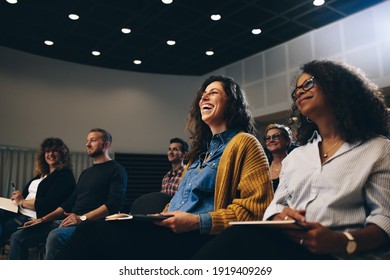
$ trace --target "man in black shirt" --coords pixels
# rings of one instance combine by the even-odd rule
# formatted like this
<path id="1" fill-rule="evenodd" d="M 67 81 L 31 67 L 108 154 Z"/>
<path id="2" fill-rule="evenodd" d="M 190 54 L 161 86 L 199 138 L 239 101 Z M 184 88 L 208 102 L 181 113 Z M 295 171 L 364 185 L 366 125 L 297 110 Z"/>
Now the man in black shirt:
<path id="1" fill-rule="evenodd" d="M 115 161 L 110 158 L 109 151 L 112 141 L 111 134 L 102 129 L 93 129 L 88 133 L 86 146 L 88 155 L 93 159 L 93 166 L 86 169 L 81 173 L 75 190 L 71 197 L 60 207 L 43 217 L 26 223 L 25 225 L 31 225 L 37 223 L 47 223 L 47 225 L 29 229 L 24 229 L 17 232 L 11 237 L 11 246 L 10 259 L 18 259 L 25 258 L 27 249 L 47 238 L 45 259 L 54 259 L 65 243 L 71 236 L 78 225 L 83 222 L 101 219 L 111 214 L 117 213 L 121 208 L 124 202 L 127 183 L 127 175 L 125 169 Z M 59 218 L 64 220 L 57 221 Z"/>

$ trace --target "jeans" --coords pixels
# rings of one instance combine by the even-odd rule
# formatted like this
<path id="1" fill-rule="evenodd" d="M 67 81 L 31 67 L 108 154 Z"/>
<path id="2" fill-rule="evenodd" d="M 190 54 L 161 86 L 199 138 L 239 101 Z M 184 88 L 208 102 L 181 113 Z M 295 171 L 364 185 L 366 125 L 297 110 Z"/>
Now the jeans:
<path id="1" fill-rule="evenodd" d="M 24 259 L 28 259 L 28 248 L 36 247 L 42 244 L 45 244 L 47 237 L 51 230 L 59 226 L 59 222 L 50 222 L 48 223 L 43 223 L 39 224 L 34 227 L 23 229 L 18 230 L 14 233 L 12 235 L 10 239 L 10 250 L 9 259 L 13 260 Z"/>
<path id="2" fill-rule="evenodd" d="M 4 246 L 7 242 L 12 234 L 16 231 L 17 231 L 17 227 L 21 226 L 30 219 L 30 217 L 23 215 L 19 213 L 15 213 L 3 210 L 0 209 L 0 247 Z"/>
<path id="3" fill-rule="evenodd" d="M 70 238 L 73 234 L 77 226 L 69 226 L 67 227 L 63 227 L 57 228 L 51 231 L 48 236 L 46 242 L 46 248 L 45 259 L 48 260 L 52 260 L 56 259 L 59 253 L 63 247 L 64 245 Z"/>

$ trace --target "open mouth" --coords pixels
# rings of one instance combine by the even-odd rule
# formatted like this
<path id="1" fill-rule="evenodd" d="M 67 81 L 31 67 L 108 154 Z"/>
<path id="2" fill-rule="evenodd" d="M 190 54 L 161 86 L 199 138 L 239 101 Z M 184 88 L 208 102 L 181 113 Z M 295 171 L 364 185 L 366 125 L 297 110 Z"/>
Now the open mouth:
<path id="1" fill-rule="evenodd" d="M 214 108 L 213 107 L 213 106 L 209 104 L 204 104 L 201 108 L 202 111 L 208 111 Z"/>

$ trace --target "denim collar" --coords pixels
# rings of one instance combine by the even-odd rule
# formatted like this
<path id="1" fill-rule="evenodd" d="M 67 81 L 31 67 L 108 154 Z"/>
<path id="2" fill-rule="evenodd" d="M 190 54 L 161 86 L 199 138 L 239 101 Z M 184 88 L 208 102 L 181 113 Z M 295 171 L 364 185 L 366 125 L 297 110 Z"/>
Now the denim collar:
<path id="1" fill-rule="evenodd" d="M 226 145 L 238 132 L 238 130 L 236 129 L 228 129 L 223 132 L 213 135 L 210 142 L 208 150 L 209 151 L 211 152 L 216 150 L 217 149 L 222 145 Z"/>

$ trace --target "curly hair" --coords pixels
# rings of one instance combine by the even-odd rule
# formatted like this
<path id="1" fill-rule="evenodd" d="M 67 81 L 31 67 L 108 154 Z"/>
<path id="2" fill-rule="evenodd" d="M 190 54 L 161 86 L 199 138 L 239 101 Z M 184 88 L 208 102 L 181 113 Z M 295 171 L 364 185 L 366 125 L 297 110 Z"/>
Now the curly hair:
<path id="1" fill-rule="evenodd" d="M 36 174 L 41 175 L 48 175 L 50 172 L 50 167 L 45 159 L 45 151 L 58 151 L 59 153 L 60 159 L 57 164 L 56 169 L 58 170 L 66 168 L 72 169 L 72 165 L 70 157 L 70 153 L 69 149 L 65 143 L 61 139 L 52 137 L 50 138 L 46 138 L 42 143 L 36 157 L 36 166 L 35 170 Z"/>
<path id="2" fill-rule="evenodd" d="M 378 135 L 382 135 L 388 138 L 389 130 L 389 115 L 384 102 L 383 94 L 379 91 L 378 86 L 367 78 L 363 72 L 359 69 L 340 61 L 324 60 L 314 60 L 305 64 L 300 67 L 300 74 L 306 73 L 315 77 L 315 83 L 323 93 L 325 101 L 329 104 L 335 119 L 337 128 L 342 138 L 347 142 L 363 141 Z M 306 144 L 315 130 L 319 130 L 317 126 L 300 113 L 294 101 L 292 108 L 290 119 L 291 124 L 297 126 L 297 133 L 296 137 L 299 144 Z"/>
<path id="3" fill-rule="evenodd" d="M 202 119 L 201 112 L 199 106 L 199 102 L 204 92 L 208 85 L 214 82 L 220 82 L 224 90 L 228 97 L 227 107 L 224 113 L 224 116 L 227 122 L 227 129 L 238 129 L 257 136 L 257 132 L 255 128 L 255 123 L 249 108 L 249 105 L 244 92 L 241 88 L 232 78 L 224 76 L 218 75 L 216 76 L 212 76 L 205 80 L 197 92 L 194 100 L 190 108 L 187 120 L 187 129 L 190 134 L 190 140 L 192 140 L 191 148 L 188 155 L 189 162 L 195 161 L 199 156 L 203 152 L 207 149 L 207 143 L 209 143 L 212 137 L 212 133 L 209 127 Z"/>

